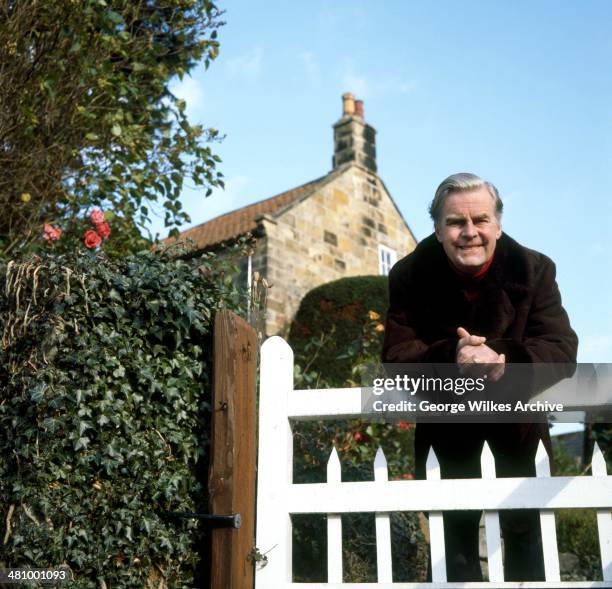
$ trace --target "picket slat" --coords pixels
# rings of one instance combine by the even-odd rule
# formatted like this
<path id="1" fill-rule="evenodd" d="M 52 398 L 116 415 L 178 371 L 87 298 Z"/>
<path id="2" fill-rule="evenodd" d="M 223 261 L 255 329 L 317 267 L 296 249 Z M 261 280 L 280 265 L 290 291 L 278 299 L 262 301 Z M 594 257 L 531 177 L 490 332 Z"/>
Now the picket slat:
<path id="1" fill-rule="evenodd" d="M 432 580 L 435 582 L 447 582 L 447 577 L 445 551 L 445 544 L 443 520 L 443 516 L 441 511 L 430 511 L 429 516 L 430 550 L 431 556 L 431 562 Z M 426 475 L 427 481 L 440 481 L 441 477 L 441 469 L 436 455 L 432 447 L 430 450 L 426 462 Z"/>
<path id="2" fill-rule="evenodd" d="M 337 514 L 327 514 L 327 520 L 328 542 L 328 582 L 342 582 L 342 528 L 341 515 Z M 341 483 L 341 466 L 336 448 L 333 447 L 327 466 L 327 483 Z"/>
<path id="3" fill-rule="evenodd" d="M 612 581 L 612 516 L 610 509 L 597 511 L 597 520 L 602 568 L 602 577 L 604 581 Z M 608 477 L 607 467 L 605 458 L 598 444 L 596 442 L 594 446 L 592 460 L 592 473 L 593 477 Z"/>
<path id="4" fill-rule="evenodd" d="M 498 511 L 484 511 L 487 554 L 489 581 L 499 582 L 504 580 L 499 514 Z M 485 441 L 481 457 L 481 462 L 482 480 L 488 480 L 496 479 L 495 460 L 489 445 Z"/>
<path id="5" fill-rule="evenodd" d="M 549 510 L 540 510 L 540 521 L 545 574 L 546 581 L 551 582 L 555 582 L 560 581 L 560 570 L 555 521 L 555 516 L 553 512 Z M 538 479 L 550 479 L 551 477 L 549 456 L 541 440 L 536 453 L 536 475 Z"/>
<path id="6" fill-rule="evenodd" d="M 392 582 L 392 577 L 391 529 L 390 524 L 390 518 L 388 514 L 378 513 L 375 516 L 377 559 L 377 576 L 378 582 Z M 383 450 L 379 447 L 376 454 L 374 464 L 374 478 L 376 482 L 388 482 L 388 465 Z"/>

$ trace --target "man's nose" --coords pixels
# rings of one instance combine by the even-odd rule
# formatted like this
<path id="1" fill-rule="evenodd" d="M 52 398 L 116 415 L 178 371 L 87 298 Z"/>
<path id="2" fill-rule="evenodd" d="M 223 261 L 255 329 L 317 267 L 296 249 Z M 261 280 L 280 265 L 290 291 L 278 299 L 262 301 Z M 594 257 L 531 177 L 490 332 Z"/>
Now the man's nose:
<path id="1" fill-rule="evenodd" d="M 463 224 L 461 233 L 462 237 L 470 239 L 477 237 L 477 233 L 475 225 L 470 221 L 468 221 Z"/>

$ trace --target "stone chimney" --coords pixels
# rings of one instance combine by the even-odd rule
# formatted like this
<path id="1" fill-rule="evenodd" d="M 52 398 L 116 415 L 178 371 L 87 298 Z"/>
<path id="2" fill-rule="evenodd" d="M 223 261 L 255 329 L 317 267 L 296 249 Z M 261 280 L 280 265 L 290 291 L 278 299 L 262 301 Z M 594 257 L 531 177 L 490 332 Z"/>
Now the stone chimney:
<path id="1" fill-rule="evenodd" d="M 354 162 L 374 172 L 377 172 L 375 138 L 376 132 L 374 128 L 364 122 L 363 100 L 356 100 L 351 93 L 346 93 L 342 95 L 343 107 L 343 116 L 334 126 L 334 148 L 333 165 L 334 169 L 348 162 Z"/>

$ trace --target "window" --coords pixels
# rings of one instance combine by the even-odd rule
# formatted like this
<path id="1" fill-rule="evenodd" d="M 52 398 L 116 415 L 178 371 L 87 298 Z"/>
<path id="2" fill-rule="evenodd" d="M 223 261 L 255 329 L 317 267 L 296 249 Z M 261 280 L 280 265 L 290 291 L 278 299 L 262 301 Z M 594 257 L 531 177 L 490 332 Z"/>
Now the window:
<path id="1" fill-rule="evenodd" d="M 397 255 L 396 251 L 389 248 L 383 245 L 379 244 L 378 248 L 379 256 L 379 275 L 388 275 L 392 266 L 394 265 L 397 260 Z"/>

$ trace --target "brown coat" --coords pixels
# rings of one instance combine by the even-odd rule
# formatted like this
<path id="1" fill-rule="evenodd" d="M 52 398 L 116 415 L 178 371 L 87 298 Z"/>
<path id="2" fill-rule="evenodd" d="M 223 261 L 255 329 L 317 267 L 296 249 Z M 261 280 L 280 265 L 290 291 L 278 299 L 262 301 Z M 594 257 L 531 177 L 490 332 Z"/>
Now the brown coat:
<path id="1" fill-rule="evenodd" d="M 555 381 L 571 375 L 563 364 L 576 362 L 577 336 L 570 326 L 555 279 L 555 265 L 547 256 L 522 246 L 504 233 L 498 240 L 493 260 L 486 274 L 478 285 L 479 297 L 470 301 L 465 294 L 466 285 L 451 267 L 442 246 L 433 234 L 420 243 L 412 253 L 402 259 L 392 268 L 389 278 L 390 301 L 383 348 L 383 361 L 387 363 L 455 363 L 458 338 L 456 331 L 459 326 L 466 328 L 470 333 L 487 337 L 487 346 L 506 356 L 506 363 L 560 363 L 558 371 L 553 377 Z M 424 476 L 424 463 L 430 445 L 434 445 L 445 476 L 471 476 L 467 471 L 479 470 L 479 449 L 484 438 L 498 447 L 497 456 L 506 455 L 506 464 L 518 461 L 516 468 L 510 468 L 508 476 L 526 470 L 531 472 L 532 456 L 541 436 L 549 447 L 548 429 L 545 425 L 513 424 L 476 425 L 424 424 L 417 427 L 416 445 L 417 475 Z"/>

